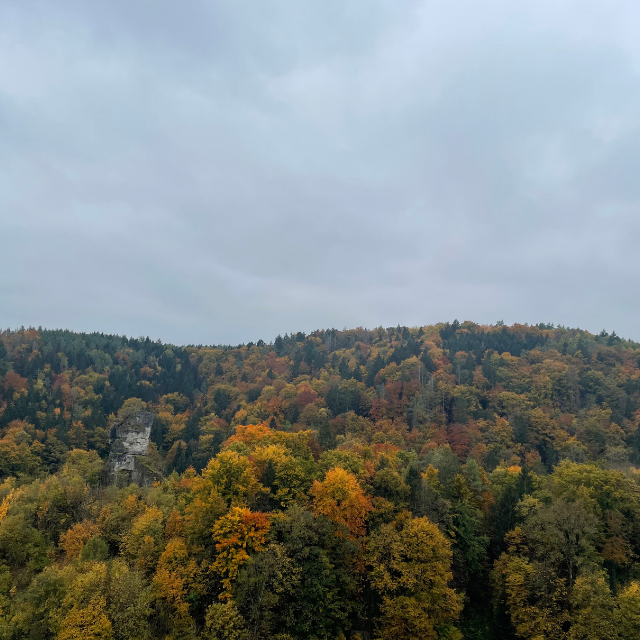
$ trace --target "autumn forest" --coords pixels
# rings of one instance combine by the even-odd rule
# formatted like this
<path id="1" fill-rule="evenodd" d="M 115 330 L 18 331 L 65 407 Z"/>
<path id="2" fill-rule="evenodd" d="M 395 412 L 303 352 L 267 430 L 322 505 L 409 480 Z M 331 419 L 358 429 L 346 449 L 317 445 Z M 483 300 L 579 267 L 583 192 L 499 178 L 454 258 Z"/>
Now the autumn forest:
<path id="1" fill-rule="evenodd" d="M 640 344 L 603 331 L 599 334 L 547 324 L 505 326 L 453 321 L 432 326 L 316 331 L 235 346 L 176 346 L 146 339 L 35 328 L 0 331 L 0 639 L 5 640 L 192 640 L 403 640 L 629 640 L 640 638 Z M 124 473 L 107 473 L 116 425 L 148 413 L 151 426 L 145 453 L 136 458 L 150 480 L 134 482 Z"/>

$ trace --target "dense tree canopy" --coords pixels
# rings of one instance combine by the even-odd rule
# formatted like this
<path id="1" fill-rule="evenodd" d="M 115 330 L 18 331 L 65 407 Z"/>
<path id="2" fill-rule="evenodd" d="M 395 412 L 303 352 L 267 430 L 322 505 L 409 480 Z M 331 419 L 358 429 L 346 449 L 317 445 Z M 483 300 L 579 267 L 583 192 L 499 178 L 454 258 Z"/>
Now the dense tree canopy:
<path id="1" fill-rule="evenodd" d="M 615 336 L 546 325 L 485 326 L 454 322 L 434 326 L 320 331 L 279 336 L 271 344 L 178 347 L 144 339 L 33 329 L 0 332 L 0 638 L 226 639 L 504 639 L 632 639 L 640 636 L 640 345 Z M 111 423 L 144 408 L 155 415 L 146 460 L 160 479 L 148 488 L 105 481 Z"/>

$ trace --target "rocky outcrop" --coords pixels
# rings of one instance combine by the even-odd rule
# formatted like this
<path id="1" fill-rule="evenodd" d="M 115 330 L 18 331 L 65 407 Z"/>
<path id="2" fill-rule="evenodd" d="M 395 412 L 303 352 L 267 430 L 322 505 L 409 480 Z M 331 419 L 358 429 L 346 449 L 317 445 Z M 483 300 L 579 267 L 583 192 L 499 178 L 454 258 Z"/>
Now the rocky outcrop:
<path id="1" fill-rule="evenodd" d="M 112 425 L 110 433 L 110 453 L 108 461 L 108 479 L 111 483 L 116 482 L 126 484 L 135 483 L 141 486 L 149 486 L 156 480 L 160 478 L 160 474 L 153 469 L 147 457 L 152 423 L 154 418 L 152 413 L 145 411 L 136 411 L 119 420 Z"/>

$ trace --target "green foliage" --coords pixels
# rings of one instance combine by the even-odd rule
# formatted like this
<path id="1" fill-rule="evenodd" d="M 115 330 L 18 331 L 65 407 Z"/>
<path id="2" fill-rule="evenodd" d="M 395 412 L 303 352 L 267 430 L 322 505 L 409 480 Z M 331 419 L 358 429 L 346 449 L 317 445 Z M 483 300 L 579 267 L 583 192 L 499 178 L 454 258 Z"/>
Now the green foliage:
<path id="1" fill-rule="evenodd" d="M 96 561 L 105 561 L 109 556 L 109 552 L 107 544 L 101 537 L 95 537 L 88 540 L 83 549 L 80 557 L 83 562 Z"/>
<path id="2" fill-rule="evenodd" d="M 208 608 L 205 620 L 206 631 L 202 636 L 208 640 L 245 640 L 249 638 L 244 621 L 233 602 L 228 602 L 223 604 L 215 603 Z"/>

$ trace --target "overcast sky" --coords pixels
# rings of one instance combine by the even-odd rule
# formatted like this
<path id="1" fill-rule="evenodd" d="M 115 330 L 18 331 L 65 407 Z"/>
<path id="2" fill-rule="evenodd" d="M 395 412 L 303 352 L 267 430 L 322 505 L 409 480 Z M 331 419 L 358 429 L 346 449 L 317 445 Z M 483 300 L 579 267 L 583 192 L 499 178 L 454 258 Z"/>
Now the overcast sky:
<path id="1" fill-rule="evenodd" d="M 178 343 L 233 343 L 272 339 L 279 333 L 329 327 L 417 325 L 459 318 L 483 323 L 548 321 L 598 331 L 603 328 L 640 341 L 640 3 L 633 0 L 443 1 L 363 0 L 270 1 L 118 0 L 0 0 L 0 328 L 29 325 L 142 335 Z"/>

